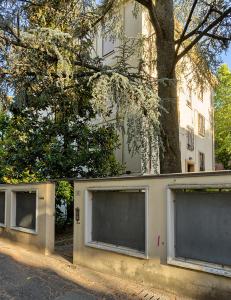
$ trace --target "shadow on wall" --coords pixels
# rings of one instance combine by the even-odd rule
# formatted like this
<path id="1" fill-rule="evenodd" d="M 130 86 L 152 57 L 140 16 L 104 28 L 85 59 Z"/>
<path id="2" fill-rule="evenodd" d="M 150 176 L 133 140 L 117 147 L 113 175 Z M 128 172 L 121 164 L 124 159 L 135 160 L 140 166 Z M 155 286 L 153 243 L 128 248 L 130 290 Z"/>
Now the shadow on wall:
<path id="1" fill-rule="evenodd" d="M 38 243 L 38 236 L 29 233 L 21 232 L 20 231 L 5 227 L 2 227 L 0 230 L 0 239 L 14 245 L 19 245 L 24 248 L 29 250 L 38 251 L 42 253 L 44 251 L 44 247 Z"/>
<path id="2" fill-rule="evenodd" d="M 46 239 L 45 234 L 46 228 L 44 225 L 46 219 L 48 214 L 42 214 L 38 213 L 37 218 L 37 233 L 34 233 L 26 232 L 27 228 L 22 228 L 19 230 L 13 227 L 0 227 L 0 240 L 2 240 L 14 245 L 19 245 L 25 249 L 34 251 L 39 252 L 45 254 L 46 248 Z M 39 208 L 43 207 L 43 209 L 44 209 L 43 205 Z"/>

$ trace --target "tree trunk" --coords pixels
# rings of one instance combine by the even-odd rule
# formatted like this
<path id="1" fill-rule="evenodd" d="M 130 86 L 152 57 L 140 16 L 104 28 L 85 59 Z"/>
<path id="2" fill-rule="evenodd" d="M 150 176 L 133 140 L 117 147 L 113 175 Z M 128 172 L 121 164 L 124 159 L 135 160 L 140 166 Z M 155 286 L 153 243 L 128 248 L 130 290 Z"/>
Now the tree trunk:
<path id="1" fill-rule="evenodd" d="M 163 147 L 160 151 L 160 173 L 174 173 L 181 172 L 181 156 L 179 142 L 178 104 L 177 93 L 177 86 L 175 70 L 175 54 L 174 31 L 173 0 L 156 0 L 156 11 L 161 30 L 161 34 L 156 36 L 157 62 L 157 73 L 159 81 L 158 84 L 158 94 L 161 99 L 161 103 L 165 111 L 162 111 L 160 119 L 161 127 L 161 135 Z"/>

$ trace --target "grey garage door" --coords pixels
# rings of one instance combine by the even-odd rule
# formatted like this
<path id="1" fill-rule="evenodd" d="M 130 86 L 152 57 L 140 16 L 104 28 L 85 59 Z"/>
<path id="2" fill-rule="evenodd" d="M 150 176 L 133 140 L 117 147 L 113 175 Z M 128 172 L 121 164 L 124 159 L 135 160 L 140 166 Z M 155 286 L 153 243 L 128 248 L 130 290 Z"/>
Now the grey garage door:
<path id="1" fill-rule="evenodd" d="M 179 191 L 176 192 L 175 205 L 175 253 L 176 257 L 187 258 L 224 265 L 231 265 L 231 192 L 205 192 L 201 191 L 187 192 Z"/>
<path id="2" fill-rule="evenodd" d="M 145 252 L 145 192 L 104 191 L 93 192 L 92 209 L 92 240 L 95 241 L 126 247 L 137 250 L 141 252 Z"/>
<path id="3" fill-rule="evenodd" d="M 5 224 L 5 192 L 3 191 L 4 192 L 0 192 L 0 222 L 1 224 Z"/>
<path id="4" fill-rule="evenodd" d="M 34 192 L 23 192 L 19 191 L 21 192 L 16 192 L 16 226 L 25 228 L 35 230 L 36 218 L 36 193 Z"/>

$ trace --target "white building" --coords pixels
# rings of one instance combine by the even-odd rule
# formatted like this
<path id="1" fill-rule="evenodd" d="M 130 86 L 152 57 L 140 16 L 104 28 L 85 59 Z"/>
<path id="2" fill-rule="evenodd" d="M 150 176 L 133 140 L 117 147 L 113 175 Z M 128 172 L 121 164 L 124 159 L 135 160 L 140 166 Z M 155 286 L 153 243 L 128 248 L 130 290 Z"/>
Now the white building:
<path id="1" fill-rule="evenodd" d="M 182 172 L 186 172 L 209 171 L 214 170 L 214 148 L 213 125 L 213 90 L 209 83 L 204 84 L 203 90 L 194 82 L 190 74 L 194 64 L 189 61 L 181 74 L 178 78 L 178 87 L 179 119 L 180 131 L 179 135 L 181 152 Z M 134 38 L 141 34 L 147 36 L 152 43 L 150 49 L 153 49 L 153 34 L 151 25 L 147 19 L 147 13 L 144 11 L 140 12 L 136 18 L 133 14 L 133 2 L 128 2 L 121 10 L 121 21 L 123 25 L 125 36 Z M 116 156 L 119 161 L 126 165 L 126 173 L 141 173 L 141 158 L 139 154 L 132 157 L 129 153 L 127 144 L 126 135 L 121 134 L 121 149 L 116 152 Z M 98 56 L 104 59 L 105 64 L 109 65 L 113 63 L 113 57 L 119 44 L 118 40 L 112 42 L 109 38 L 105 38 L 99 33 L 96 39 L 95 49 Z M 137 66 L 137 62 L 134 58 L 129 63 L 134 66 Z M 151 167 L 148 173 L 152 173 Z"/>

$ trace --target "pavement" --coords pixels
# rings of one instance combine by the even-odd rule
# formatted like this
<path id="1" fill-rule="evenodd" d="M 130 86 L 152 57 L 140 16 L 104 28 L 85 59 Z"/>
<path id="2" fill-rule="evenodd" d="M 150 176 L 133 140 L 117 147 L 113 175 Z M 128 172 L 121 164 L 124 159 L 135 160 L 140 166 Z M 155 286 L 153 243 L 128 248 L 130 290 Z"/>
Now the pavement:
<path id="1" fill-rule="evenodd" d="M 98 299 L 97 296 L 93 295 L 85 289 L 63 278 L 53 271 L 43 267 L 37 268 L 20 263 L 10 256 L 0 254 L 0 299 L 29 300 L 51 299 L 64 300 L 80 299 L 87 300 L 91 300 Z"/>
<path id="2" fill-rule="evenodd" d="M 162 300 L 180 300 L 175 295 L 169 294 L 143 286 L 142 283 L 137 283 L 122 279 L 112 275 L 104 274 L 79 266 L 74 266 L 67 260 L 55 255 L 51 257 L 28 251 L 17 246 L 13 246 L 6 243 L 0 242 L 0 300 L 54 300 L 75 300 L 116 299 L 125 299 Z"/>

